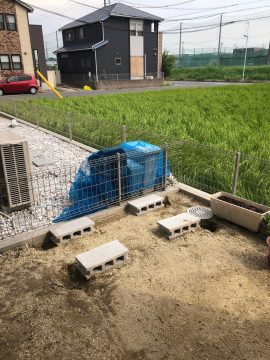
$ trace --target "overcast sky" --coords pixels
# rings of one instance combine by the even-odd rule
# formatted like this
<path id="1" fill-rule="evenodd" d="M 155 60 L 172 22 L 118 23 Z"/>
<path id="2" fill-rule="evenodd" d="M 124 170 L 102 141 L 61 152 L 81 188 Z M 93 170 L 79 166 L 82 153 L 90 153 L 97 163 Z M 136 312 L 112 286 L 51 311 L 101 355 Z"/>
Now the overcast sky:
<path id="1" fill-rule="evenodd" d="M 218 43 L 219 24 L 220 14 L 223 13 L 223 23 L 233 21 L 257 18 L 261 19 L 249 21 L 249 46 L 268 47 L 270 39 L 270 0 L 195 0 L 191 1 L 185 0 L 123 0 L 117 2 L 122 2 L 126 4 L 157 15 L 165 19 L 160 28 L 164 32 L 173 32 L 169 34 L 164 33 L 164 47 L 172 53 L 178 53 L 179 47 L 179 33 L 180 21 L 182 21 L 183 32 L 182 37 L 184 52 L 193 52 L 195 47 L 198 51 L 202 49 L 217 49 Z M 34 13 L 30 15 L 30 23 L 35 24 L 42 24 L 45 41 L 50 55 L 56 48 L 56 31 L 62 26 L 70 21 L 66 19 L 35 9 Z M 78 18 L 96 10 L 89 7 L 73 3 L 72 0 L 24 0 L 32 5 L 41 7 L 45 9 L 55 11 L 73 18 Z M 245 21 L 237 23 L 228 24 L 222 28 L 222 48 L 227 51 L 231 48 L 245 46 L 245 40 L 244 36 L 247 26 Z M 77 0 L 78 2 L 98 8 L 104 6 L 104 0 Z M 58 32 L 59 42 L 61 46 L 61 34 Z M 208 24 L 210 29 L 206 31 L 197 31 L 204 30 Z M 111 1 L 112 4 L 117 1 Z"/>

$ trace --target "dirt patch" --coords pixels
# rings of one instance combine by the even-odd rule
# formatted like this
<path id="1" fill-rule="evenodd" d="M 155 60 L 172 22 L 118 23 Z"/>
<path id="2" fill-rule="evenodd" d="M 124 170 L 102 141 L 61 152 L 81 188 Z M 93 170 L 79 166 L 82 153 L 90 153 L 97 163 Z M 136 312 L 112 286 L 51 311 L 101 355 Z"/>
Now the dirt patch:
<path id="1" fill-rule="evenodd" d="M 221 196 L 217 199 L 234 205 L 235 205 L 243 208 L 263 215 L 264 211 L 254 206 L 250 205 L 247 204 L 239 200 L 228 198 L 230 197 L 223 196 Z"/>
<path id="2" fill-rule="evenodd" d="M 103 359 L 123 360 L 204 359 L 269 359 L 270 335 L 270 268 L 267 261 L 267 248 L 264 242 L 248 232 L 237 227 L 219 223 L 214 233 L 211 229 L 201 229 L 196 232 L 171 241 L 166 240 L 157 230 L 156 222 L 161 219 L 181 213 L 194 204 L 187 196 L 175 195 L 170 197 L 171 206 L 139 217 L 125 214 L 121 217 L 118 215 L 97 223 L 98 233 L 87 237 L 76 239 L 62 246 L 43 251 L 28 247 L 4 254 L 0 258 L 0 360 L 27 359 L 72 359 L 76 360 Z M 108 272 L 102 276 L 87 282 L 79 276 L 74 267 L 74 256 L 116 238 L 130 249 L 130 262 L 122 268 Z"/>

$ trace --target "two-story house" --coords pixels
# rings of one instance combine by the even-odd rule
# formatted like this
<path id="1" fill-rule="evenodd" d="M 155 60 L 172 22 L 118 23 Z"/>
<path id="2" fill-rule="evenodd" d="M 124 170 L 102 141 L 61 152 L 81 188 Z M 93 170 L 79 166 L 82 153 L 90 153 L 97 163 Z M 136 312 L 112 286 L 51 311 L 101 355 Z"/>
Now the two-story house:
<path id="1" fill-rule="evenodd" d="M 0 0 L 0 77 L 5 77 L 12 73 L 13 74 L 24 72 L 34 74 L 34 66 L 30 36 L 28 14 L 33 11 L 32 7 L 20 0 Z"/>
<path id="2" fill-rule="evenodd" d="M 162 36 L 158 30 L 161 18 L 143 11 L 134 8 L 120 3 L 106 6 L 77 20 L 72 22 L 61 28 L 63 39 L 63 47 L 56 51 L 59 69 L 61 73 L 62 81 L 68 80 L 81 74 L 89 75 L 96 80 L 113 80 L 117 76 L 123 79 L 143 79 L 150 75 L 156 77 L 160 76 L 161 70 L 162 46 Z"/>

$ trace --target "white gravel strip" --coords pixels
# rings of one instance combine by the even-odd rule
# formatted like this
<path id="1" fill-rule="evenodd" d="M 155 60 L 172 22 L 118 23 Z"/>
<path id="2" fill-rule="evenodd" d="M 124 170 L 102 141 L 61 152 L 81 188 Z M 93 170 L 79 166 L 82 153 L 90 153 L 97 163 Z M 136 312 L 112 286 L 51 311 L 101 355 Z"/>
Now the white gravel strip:
<path id="1" fill-rule="evenodd" d="M 9 131 L 14 133 L 27 140 L 29 144 L 30 152 L 33 160 L 48 162 L 48 165 L 38 167 L 32 164 L 33 175 L 32 184 L 32 189 L 35 200 L 33 206 L 29 209 L 13 212 L 8 214 L 12 219 L 0 215 L 0 240 L 23 232 L 40 228 L 51 223 L 54 218 L 61 214 L 62 209 L 68 204 L 68 191 L 76 173 L 76 170 L 89 153 L 85 150 L 75 145 L 64 141 L 54 136 L 47 134 L 42 131 L 20 123 L 14 128 L 9 127 L 11 121 L 0 117 L 0 136 L 2 131 Z"/>

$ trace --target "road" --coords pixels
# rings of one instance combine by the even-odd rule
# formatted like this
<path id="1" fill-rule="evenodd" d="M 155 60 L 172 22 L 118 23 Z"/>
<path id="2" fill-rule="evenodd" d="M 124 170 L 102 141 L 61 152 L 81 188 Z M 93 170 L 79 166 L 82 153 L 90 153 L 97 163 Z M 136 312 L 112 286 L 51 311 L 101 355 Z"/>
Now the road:
<path id="1" fill-rule="evenodd" d="M 95 96 L 101 95 L 112 94 L 124 93 L 143 92 L 151 90 L 152 91 L 157 91 L 173 89 L 178 88 L 187 88 L 210 87 L 215 87 L 231 85 L 236 85 L 235 83 L 221 82 L 209 82 L 187 81 L 172 81 L 170 86 L 153 87 L 145 88 L 123 89 L 112 90 L 84 91 L 80 90 L 76 91 L 69 91 L 61 92 L 62 96 L 67 97 Z M 49 91 L 44 92 L 35 95 L 27 94 L 7 95 L 0 97 L 0 101 L 11 100 L 33 99 L 46 98 L 52 98 L 56 96 Z"/>

